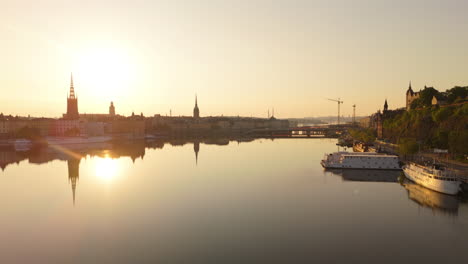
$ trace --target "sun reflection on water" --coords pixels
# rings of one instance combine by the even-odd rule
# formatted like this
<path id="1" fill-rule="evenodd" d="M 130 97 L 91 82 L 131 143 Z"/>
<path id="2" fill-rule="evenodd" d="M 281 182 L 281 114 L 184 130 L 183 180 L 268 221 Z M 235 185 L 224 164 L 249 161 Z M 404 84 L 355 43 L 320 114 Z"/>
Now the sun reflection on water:
<path id="1" fill-rule="evenodd" d="M 117 176 L 119 172 L 119 168 L 118 161 L 107 156 L 104 158 L 99 158 L 96 160 L 95 169 L 95 175 L 100 179 L 107 181 L 112 181 Z"/>

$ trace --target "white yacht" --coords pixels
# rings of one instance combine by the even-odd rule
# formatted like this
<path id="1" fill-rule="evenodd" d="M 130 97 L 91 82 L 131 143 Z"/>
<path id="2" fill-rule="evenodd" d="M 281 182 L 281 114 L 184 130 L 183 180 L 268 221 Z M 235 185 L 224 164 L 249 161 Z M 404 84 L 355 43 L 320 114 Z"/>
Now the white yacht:
<path id="1" fill-rule="evenodd" d="M 378 154 L 380 153 L 370 152 L 355 153 L 347 152 L 336 152 L 329 154 L 325 154 L 324 158 L 321 162 L 321 164 L 324 168 L 333 169 L 358 169 L 391 170 L 400 170 L 398 156 L 394 155 Z"/>
<path id="2" fill-rule="evenodd" d="M 453 195 L 457 194 L 459 192 L 461 183 L 459 179 L 452 172 L 448 170 L 443 166 L 436 164 L 429 166 L 424 166 L 411 162 L 404 166 L 403 165 L 403 170 L 406 177 L 412 181 L 432 190 L 443 193 Z"/>

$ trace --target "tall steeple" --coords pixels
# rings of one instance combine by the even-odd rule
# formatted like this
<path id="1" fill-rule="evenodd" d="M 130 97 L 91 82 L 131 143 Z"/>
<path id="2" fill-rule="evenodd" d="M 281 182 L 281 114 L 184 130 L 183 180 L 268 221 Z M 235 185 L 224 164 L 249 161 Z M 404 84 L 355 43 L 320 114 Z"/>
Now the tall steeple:
<path id="1" fill-rule="evenodd" d="M 198 118 L 200 117 L 199 112 L 199 110 L 197 102 L 197 96 L 196 94 L 195 102 L 195 106 L 193 112 L 193 116 L 194 118 Z"/>
<path id="2" fill-rule="evenodd" d="M 71 74 L 70 90 L 69 97 L 71 99 L 75 99 L 75 94 L 73 80 L 73 75 Z"/>
<path id="3" fill-rule="evenodd" d="M 409 94 L 413 95 L 414 93 L 412 89 L 411 82 L 410 80 L 408 89 L 406 93 L 408 95 Z"/>
<path id="4" fill-rule="evenodd" d="M 67 112 L 65 116 L 68 119 L 77 119 L 79 118 L 78 105 L 78 99 L 76 94 L 75 93 L 73 81 L 73 77 L 71 74 L 70 87 L 70 91 L 67 98 Z"/>
<path id="5" fill-rule="evenodd" d="M 388 111 L 388 106 L 387 99 L 385 99 L 384 108 L 384 112 Z"/>

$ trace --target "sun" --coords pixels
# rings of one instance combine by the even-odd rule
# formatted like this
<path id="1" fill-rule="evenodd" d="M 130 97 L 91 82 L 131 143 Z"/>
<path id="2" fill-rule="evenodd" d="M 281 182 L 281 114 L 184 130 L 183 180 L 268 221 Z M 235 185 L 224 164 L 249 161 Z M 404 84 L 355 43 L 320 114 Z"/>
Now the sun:
<path id="1" fill-rule="evenodd" d="M 78 76 L 83 87 L 88 87 L 94 96 L 98 96 L 100 97 L 112 95 L 114 97 L 125 96 L 125 91 L 129 90 L 135 80 L 136 65 L 126 49 L 109 46 L 104 47 L 94 47 L 85 49 L 77 54 L 75 60 L 75 66 L 73 70 L 74 75 Z"/>

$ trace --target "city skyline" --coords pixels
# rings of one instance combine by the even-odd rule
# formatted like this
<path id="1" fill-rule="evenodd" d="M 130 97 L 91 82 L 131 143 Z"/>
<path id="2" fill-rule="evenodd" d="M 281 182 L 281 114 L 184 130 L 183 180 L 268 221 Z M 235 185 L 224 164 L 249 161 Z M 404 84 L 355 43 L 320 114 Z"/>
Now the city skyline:
<path id="1" fill-rule="evenodd" d="M 463 72 L 468 58 L 464 51 L 468 41 L 468 36 L 464 33 L 468 20 L 464 13 L 468 4 L 462 1 L 389 1 L 273 1 L 226 2 L 206 1 L 197 2 L 179 1 L 149 3 L 145 1 L 119 1 L 79 2 L 50 0 L 39 3 L 32 1 L 7 1 L 0 12 L 1 49 L 0 82 L 2 112 L 6 114 L 57 117 L 61 116 L 69 80 L 69 74 L 73 71 L 75 85 L 80 97 L 80 113 L 107 113 L 109 102 L 114 101 L 120 114 L 142 113 L 149 116 L 156 114 L 192 115 L 194 94 L 198 94 L 203 109 L 202 116 L 247 116 L 266 117 L 268 109 L 274 108 L 279 119 L 310 116 L 334 116 L 337 106 L 324 98 L 342 98 L 342 115 L 350 116 L 356 103 L 356 116 L 368 115 L 381 107 L 386 98 L 391 109 L 405 106 L 404 94 L 410 80 L 416 91 L 430 85 L 441 91 L 468 84 L 468 76 Z"/>

